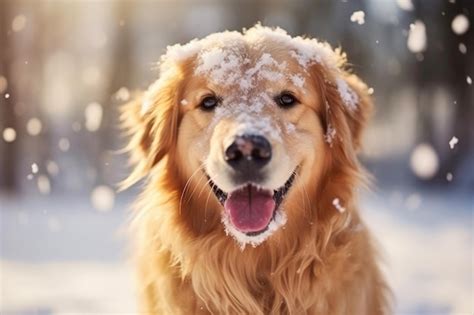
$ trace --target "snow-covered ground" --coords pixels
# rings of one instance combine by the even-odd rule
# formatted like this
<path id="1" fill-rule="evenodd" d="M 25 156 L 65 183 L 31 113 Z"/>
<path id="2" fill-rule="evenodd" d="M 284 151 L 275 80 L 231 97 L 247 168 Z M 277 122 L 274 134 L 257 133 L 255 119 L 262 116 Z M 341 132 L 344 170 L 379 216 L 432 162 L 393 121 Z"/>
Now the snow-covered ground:
<path id="1" fill-rule="evenodd" d="M 82 314 L 113 313 L 135 313 L 136 307 L 133 286 L 132 268 L 127 262 L 127 250 L 125 228 L 127 221 L 127 198 L 118 198 L 115 208 L 109 212 L 98 212 L 93 209 L 87 198 L 49 197 L 9 200 L 0 198 L 1 251 L 0 256 L 0 314 L 51 314 L 78 313 Z M 474 231 L 473 198 L 467 194 L 455 193 L 421 192 L 416 193 L 391 190 L 366 194 L 362 198 L 364 217 L 380 243 L 384 257 L 386 271 L 395 293 L 397 314 L 474 314 L 473 235 Z"/>

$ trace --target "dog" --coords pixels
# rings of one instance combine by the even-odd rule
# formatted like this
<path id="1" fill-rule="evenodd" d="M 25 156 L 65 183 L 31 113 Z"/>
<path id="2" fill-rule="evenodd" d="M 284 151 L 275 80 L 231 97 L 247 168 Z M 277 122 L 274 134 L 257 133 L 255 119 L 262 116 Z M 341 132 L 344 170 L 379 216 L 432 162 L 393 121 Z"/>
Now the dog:
<path id="1" fill-rule="evenodd" d="M 144 188 L 135 205 L 132 226 L 141 311 L 147 314 L 364 314 L 373 315 L 390 313 L 389 289 L 380 270 L 374 241 L 358 214 L 356 190 L 367 182 L 367 175 L 358 161 L 362 133 L 373 107 L 368 87 L 348 69 L 346 56 L 343 52 L 315 39 L 291 36 L 279 28 L 269 28 L 258 24 L 241 32 L 221 32 L 181 45 L 170 46 L 161 58 L 159 79 L 124 107 L 121 115 L 124 127 L 131 140 L 127 146 L 133 170 L 122 186 L 128 187 L 143 179 Z"/>

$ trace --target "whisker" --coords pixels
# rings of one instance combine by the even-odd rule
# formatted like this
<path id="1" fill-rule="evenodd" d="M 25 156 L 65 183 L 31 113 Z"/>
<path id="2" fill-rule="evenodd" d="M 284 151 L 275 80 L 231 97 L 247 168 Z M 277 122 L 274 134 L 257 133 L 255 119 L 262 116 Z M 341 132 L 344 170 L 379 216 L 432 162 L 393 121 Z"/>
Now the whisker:
<path id="1" fill-rule="evenodd" d="M 195 192 L 198 187 L 201 186 L 201 191 L 198 195 L 197 197 L 199 198 L 203 189 L 208 185 L 209 181 L 205 181 L 207 182 L 203 185 L 200 184 L 202 178 L 206 178 L 207 176 L 205 172 L 202 172 L 202 173 L 197 185 L 196 185 L 186 201 L 187 203 L 191 199 Z M 206 161 L 201 165 L 203 165 L 203 169 L 204 169 L 206 162 Z"/>
<path id="2" fill-rule="evenodd" d="M 212 190 L 211 188 L 208 193 L 208 195 L 206 199 L 205 208 L 204 206 L 205 212 L 205 217 L 206 219 L 207 211 L 207 207 L 208 203 Z M 206 186 L 211 182 L 211 178 L 210 180 L 209 178 L 206 184 Z M 215 177 L 218 178 L 218 177 L 219 176 Z"/>
<path id="3" fill-rule="evenodd" d="M 308 215 L 308 219 L 312 220 L 311 207 L 311 202 L 305 186 L 301 179 L 301 177 L 299 174 L 295 174 L 297 175 L 295 176 L 298 181 L 300 181 L 299 185 L 301 185 L 304 194 L 303 199 L 303 210 L 306 217 L 306 213 L 308 210 L 309 217 Z M 307 210 L 306 205 L 306 199 L 308 202 L 309 207 Z"/>
<path id="4" fill-rule="evenodd" d="M 193 173 L 187 180 L 180 197 L 179 208 L 179 215 L 181 215 L 182 209 L 182 205 L 184 196 L 189 186 L 192 179 L 199 171 L 204 169 L 204 167 L 205 163 L 202 163 Z M 188 200 L 189 202 L 189 199 Z"/>

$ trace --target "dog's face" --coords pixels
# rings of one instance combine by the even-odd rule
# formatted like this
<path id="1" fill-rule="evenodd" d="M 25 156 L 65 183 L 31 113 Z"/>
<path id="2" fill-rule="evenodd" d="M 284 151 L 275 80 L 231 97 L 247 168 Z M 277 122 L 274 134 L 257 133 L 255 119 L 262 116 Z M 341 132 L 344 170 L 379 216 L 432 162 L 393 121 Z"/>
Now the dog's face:
<path id="1" fill-rule="evenodd" d="M 333 154 L 353 155 L 358 146 L 360 127 L 365 119 L 361 91 L 339 67 L 343 57 L 331 50 L 329 46 L 312 40 L 290 37 L 281 31 L 257 26 L 243 33 L 221 33 L 191 44 L 171 48 L 163 60 L 162 78 L 147 91 L 144 99 L 141 119 L 144 130 L 140 137 L 141 149 L 150 168 L 171 151 L 186 185 L 197 187 L 207 184 L 216 202 L 206 202 L 202 207 L 217 205 L 212 211 L 219 211 L 226 231 L 242 244 L 258 245 L 288 221 L 304 215 L 303 202 L 297 200 L 319 188 L 318 184 Z M 337 136 L 342 142 L 336 146 Z"/>

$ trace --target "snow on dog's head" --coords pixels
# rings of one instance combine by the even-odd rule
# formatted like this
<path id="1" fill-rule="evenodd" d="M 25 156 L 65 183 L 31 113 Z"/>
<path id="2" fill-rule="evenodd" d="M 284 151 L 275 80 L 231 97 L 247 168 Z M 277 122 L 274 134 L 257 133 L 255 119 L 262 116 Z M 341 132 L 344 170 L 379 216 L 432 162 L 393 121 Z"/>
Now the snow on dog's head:
<path id="1" fill-rule="evenodd" d="M 190 216 L 183 221 L 195 233 L 210 233 L 216 230 L 230 234 L 243 248 L 247 244 L 257 246 L 277 233 L 285 234 L 282 225 L 293 226 L 305 218 L 307 194 L 325 190 L 323 181 L 331 171 L 348 172 L 357 167 L 355 153 L 360 145 L 360 134 L 370 109 L 367 87 L 355 76 L 345 69 L 345 54 L 325 43 L 310 38 L 292 37 L 280 28 L 273 29 L 258 25 L 242 32 L 222 32 L 182 45 L 170 46 L 160 62 L 160 77 L 138 101 L 129 106 L 135 113 L 126 112 L 123 117 L 135 134 L 130 146 L 134 153 L 133 158 L 137 166 L 129 181 L 133 182 L 146 175 L 163 176 L 151 171 L 158 164 L 164 165 L 162 170 L 172 177 L 165 180 L 179 193 L 182 214 Z M 337 196 L 343 203 L 345 192 L 338 192 Z"/>

